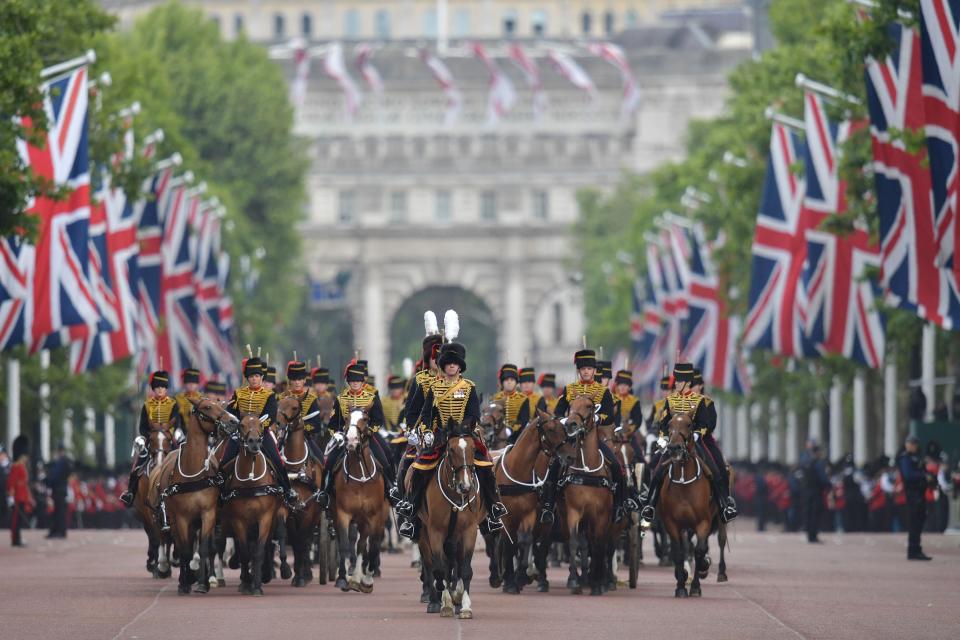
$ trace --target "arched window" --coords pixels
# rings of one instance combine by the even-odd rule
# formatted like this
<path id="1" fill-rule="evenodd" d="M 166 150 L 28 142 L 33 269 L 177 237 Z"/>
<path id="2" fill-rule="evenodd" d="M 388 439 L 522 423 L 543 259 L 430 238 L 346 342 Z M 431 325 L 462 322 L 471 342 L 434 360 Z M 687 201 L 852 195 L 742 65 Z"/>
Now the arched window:
<path id="1" fill-rule="evenodd" d="M 613 35 L 615 26 L 615 14 L 611 11 L 607 11 L 604 16 L 604 31 L 607 36 Z"/>
<path id="2" fill-rule="evenodd" d="M 375 32 L 377 37 L 383 39 L 389 39 L 391 35 L 391 18 L 390 13 L 386 10 L 378 10 L 375 15 Z"/>
<path id="3" fill-rule="evenodd" d="M 308 13 L 304 13 L 301 18 L 301 33 L 304 37 L 309 39 L 312 35 L 312 16 Z"/>
<path id="4" fill-rule="evenodd" d="M 349 9 L 344 15 L 344 37 L 349 38 L 357 38 L 360 34 L 361 26 L 360 15 L 358 11 L 354 9 Z"/>
<path id="5" fill-rule="evenodd" d="M 512 37 L 516 34 L 517 28 L 517 17 L 516 12 L 512 10 L 508 10 L 504 14 L 502 21 L 503 33 L 504 37 Z"/>
<path id="6" fill-rule="evenodd" d="M 582 35 L 589 35 L 591 31 L 591 27 L 592 17 L 589 11 L 584 11 L 581 17 Z"/>
<path id="7" fill-rule="evenodd" d="M 285 19 L 283 15 L 279 13 L 275 13 L 273 17 L 274 29 L 274 39 L 280 39 L 284 37 L 285 29 Z"/>
<path id="8" fill-rule="evenodd" d="M 531 15 L 531 31 L 533 36 L 538 37 L 542 37 L 546 35 L 547 25 L 547 19 L 545 11 L 539 9 L 533 11 Z"/>

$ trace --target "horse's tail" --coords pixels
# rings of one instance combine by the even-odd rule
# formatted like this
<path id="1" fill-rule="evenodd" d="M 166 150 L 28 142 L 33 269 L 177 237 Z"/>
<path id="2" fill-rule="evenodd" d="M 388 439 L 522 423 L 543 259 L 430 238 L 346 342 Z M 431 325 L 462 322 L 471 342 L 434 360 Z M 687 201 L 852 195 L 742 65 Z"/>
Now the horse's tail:
<path id="1" fill-rule="evenodd" d="M 721 548 L 725 547 L 727 551 L 732 550 L 729 539 L 727 535 L 727 524 L 720 520 L 718 527 L 718 542 Z"/>

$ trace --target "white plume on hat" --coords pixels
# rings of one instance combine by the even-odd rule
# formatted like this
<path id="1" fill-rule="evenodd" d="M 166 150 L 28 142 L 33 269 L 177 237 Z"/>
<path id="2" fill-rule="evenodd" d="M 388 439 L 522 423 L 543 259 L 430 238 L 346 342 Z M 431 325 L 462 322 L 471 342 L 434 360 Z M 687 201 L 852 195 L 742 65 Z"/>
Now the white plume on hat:
<path id="1" fill-rule="evenodd" d="M 450 309 L 445 312 L 444 319 L 444 334 L 447 341 L 452 342 L 458 337 L 460 328 L 459 319 L 458 315 L 455 310 Z"/>
<path id="2" fill-rule="evenodd" d="M 414 364 L 411 358 L 407 357 L 402 361 L 403 373 L 405 378 L 409 378 L 413 375 L 414 369 Z"/>
<path id="3" fill-rule="evenodd" d="M 426 336 L 439 334 L 439 327 L 436 315 L 433 311 L 429 310 L 424 313 L 424 327 Z"/>

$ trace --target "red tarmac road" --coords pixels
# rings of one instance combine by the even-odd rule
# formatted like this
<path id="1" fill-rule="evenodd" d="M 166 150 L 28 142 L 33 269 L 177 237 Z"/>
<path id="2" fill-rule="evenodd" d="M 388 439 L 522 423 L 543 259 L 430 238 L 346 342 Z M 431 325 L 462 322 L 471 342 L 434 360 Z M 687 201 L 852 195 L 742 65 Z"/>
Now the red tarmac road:
<path id="1" fill-rule="evenodd" d="M 622 587 L 601 597 L 570 596 L 564 588 L 566 569 L 551 569 L 552 592 L 543 595 L 529 589 L 519 596 L 505 595 L 488 587 L 485 556 L 474 558 L 473 621 L 428 616 L 419 600 L 419 583 L 406 554 L 384 555 L 383 575 L 372 594 L 342 593 L 331 585 L 314 584 L 299 590 L 277 580 L 265 586 L 265 598 L 243 597 L 236 592 L 238 572 L 227 571 L 227 588 L 178 598 L 175 579 L 154 581 L 144 570 L 145 538 L 141 531 L 71 531 L 68 540 L 46 541 L 38 531 L 26 532 L 27 549 L 0 547 L 0 639 L 132 639 L 145 640 L 321 638 L 395 640 L 449 638 L 591 640 L 621 637 L 682 639 L 893 638 L 899 640 L 960 638 L 960 537 L 924 535 L 924 549 L 935 558 L 929 564 L 905 561 L 905 535 L 826 534 L 822 545 L 808 545 L 799 534 L 754 533 L 748 520 L 733 526 L 728 562 L 729 584 L 716 584 L 713 570 L 700 599 L 677 600 L 673 596 L 673 568 L 643 567 L 636 591 Z M 644 546 L 650 564 L 649 540 Z"/>

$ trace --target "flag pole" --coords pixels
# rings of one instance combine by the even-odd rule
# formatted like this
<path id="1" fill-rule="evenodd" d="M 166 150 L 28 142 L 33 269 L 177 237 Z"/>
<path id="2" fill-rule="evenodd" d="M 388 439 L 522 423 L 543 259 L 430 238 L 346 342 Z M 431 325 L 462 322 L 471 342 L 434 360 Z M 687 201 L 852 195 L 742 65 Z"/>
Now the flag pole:
<path id="1" fill-rule="evenodd" d="M 92 49 L 88 49 L 84 55 L 71 59 L 43 69 L 40 74 L 42 79 L 47 79 L 67 73 L 79 67 L 89 64 L 93 64 L 96 60 L 96 52 Z"/>
<path id="2" fill-rule="evenodd" d="M 858 105 L 862 104 L 861 100 L 855 96 L 838 90 L 825 84 L 812 80 L 802 73 L 797 73 L 795 77 L 795 83 L 797 87 L 807 90 L 830 99 L 846 102 L 854 105 Z"/>
<path id="3" fill-rule="evenodd" d="M 771 107 L 767 107 L 764 112 L 764 116 L 769 120 L 783 125 L 796 130 L 803 131 L 805 130 L 805 124 L 802 120 L 777 112 Z"/>
<path id="4" fill-rule="evenodd" d="M 7 441 L 8 451 L 12 452 L 14 440 L 19 436 L 21 431 L 20 412 L 20 363 L 18 359 L 9 357 L 6 361 L 7 395 L 6 401 L 7 407 Z"/>

